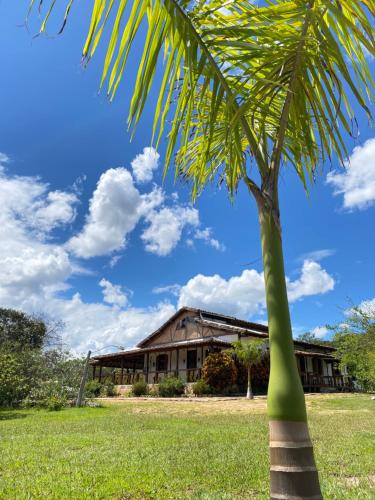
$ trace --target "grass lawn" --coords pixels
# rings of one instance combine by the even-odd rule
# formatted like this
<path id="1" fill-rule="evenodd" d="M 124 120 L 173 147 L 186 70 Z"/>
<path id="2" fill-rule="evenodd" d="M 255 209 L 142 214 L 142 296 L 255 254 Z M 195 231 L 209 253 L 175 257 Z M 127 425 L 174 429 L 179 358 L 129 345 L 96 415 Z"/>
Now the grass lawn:
<path id="1" fill-rule="evenodd" d="M 249 498 L 268 499 L 268 432 L 264 398 L 251 402 L 244 400 L 207 401 L 189 400 L 164 401 L 160 400 L 107 402 L 103 408 L 66 409 L 60 412 L 30 410 L 0 411 L 0 499 L 47 498 L 111 498 L 122 499 L 181 498 L 214 499 Z M 364 395 L 333 395 L 329 396 L 308 396 L 309 415 L 316 456 L 325 499 L 360 499 L 375 498 L 375 401 Z"/>

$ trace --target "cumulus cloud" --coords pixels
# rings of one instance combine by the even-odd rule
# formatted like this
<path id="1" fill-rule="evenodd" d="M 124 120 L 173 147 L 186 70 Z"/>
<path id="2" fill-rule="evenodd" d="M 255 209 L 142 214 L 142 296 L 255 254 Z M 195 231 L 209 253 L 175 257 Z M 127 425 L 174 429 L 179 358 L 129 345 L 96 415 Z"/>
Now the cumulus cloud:
<path id="1" fill-rule="evenodd" d="M 142 183 L 151 181 L 153 176 L 153 172 L 158 166 L 160 156 L 157 152 L 153 147 L 145 147 L 142 154 L 138 154 L 131 163 L 132 168 L 134 176 L 137 182 Z"/>
<path id="2" fill-rule="evenodd" d="M 225 249 L 225 245 L 221 243 L 216 239 L 213 236 L 212 228 L 208 228 L 202 229 L 197 229 L 194 234 L 194 238 L 200 240 L 204 241 L 206 244 L 214 248 L 219 251 L 224 251 Z"/>
<path id="3" fill-rule="evenodd" d="M 211 310 L 234 316 L 247 317 L 260 312 L 264 307 L 265 302 L 263 274 L 253 270 L 245 270 L 240 276 L 236 276 L 226 279 L 217 274 L 212 276 L 207 276 L 199 274 L 191 279 L 181 288 L 178 307 L 188 306 Z"/>
<path id="4" fill-rule="evenodd" d="M 49 215 L 48 224 L 41 227 L 36 226 L 36 215 L 39 210 L 48 209 L 51 202 L 47 184 L 41 183 L 39 179 L 31 177 L 10 176 L 4 170 L 0 176 L 0 197 L 2 204 L 0 215 L 0 303 L 4 304 L 9 299 L 17 299 L 20 303 L 25 298 L 51 290 L 57 291 L 66 288 L 66 279 L 75 271 L 75 265 L 71 262 L 68 254 L 61 246 L 49 243 L 47 237 L 50 230 L 57 225 L 63 224 L 61 214 L 57 217 L 57 212 Z"/>
<path id="5" fill-rule="evenodd" d="M 150 224 L 143 232 L 141 237 L 145 244 L 145 249 L 150 252 L 160 256 L 167 256 L 176 246 L 181 237 L 183 229 L 187 226 L 191 226 L 195 227 L 199 225 L 199 213 L 195 208 L 178 206 L 166 207 L 162 208 L 158 211 L 152 210 L 146 217 L 146 221 Z"/>
<path id="6" fill-rule="evenodd" d="M 45 201 L 38 206 L 35 207 L 36 209 L 33 215 L 35 228 L 36 227 L 45 231 L 49 231 L 58 226 L 68 224 L 73 222 L 76 216 L 76 211 L 74 206 L 78 201 L 77 196 L 73 193 L 58 191 L 49 192 Z"/>
<path id="7" fill-rule="evenodd" d="M 78 200 L 75 194 L 71 192 L 55 191 L 49 191 L 49 185 L 40 181 L 37 177 L 17 176 L 8 175 L 5 169 L 0 170 L 0 197 L 2 204 L 2 208 L 3 216 L 8 220 L 12 218 L 22 221 L 28 228 L 37 230 L 42 237 L 55 228 L 73 222 L 76 212 L 74 207 Z"/>
<path id="8" fill-rule="evenodd" d="M 103 298 L 104 302 L 121 307 L 126 306 L 128 302 L 128 298 L 127 294 L 123 291 L 121 286 L 112 284 L 109 280 L 102 278 L 99 283 L 102 288 Z"/>
<path id="9" fill-rule="evenodd" d="M 300 278 L 294 281 L 290 281 L 287 277 L 288 296 L 291 303 L 304 297 L 319 294 L 323 294 L 333 290 L 335 285 L 334 279 L 321 267 L 319 263 L 309 260 L 305 260 L 303 264 Z"/>
<path id="10" fill-rule="evenodd" d="M 107 254 L 115 250 L 124 248 L 126 244 L 126 237 L 135 227 L 141 216 L 140 208 L 142 204 L 142 199 L 139 191 L 135 188 L 131 174 L 124 168 L 111 168 L 101 175 L 96 188 L 90 201 L 89 213 L 84 227 L 80 233 L 68 242 L 67 248 L 79 257 L 88 258 Z"/>
<path id="11" fill-rule="evenodd" d="M 343 195 L 343 208 L 349 210 L 359 209 L 362 210 L 374 205 L 375 201 L 375 137 L 365 142 L 363 146 L 359 146 L 354 149 L 349 160 L 345 165 L 346 169 L 342 172 L 335 171 L 327 174 L 327 183 L 334 188 L 334 195 Z"/>
<path id="12" fill-rule="evenodd" d="M 323 339 L 329 332 L 328 328 L 325 326 L 319 326 L 311 330 L 311 332 L 316 338 Z"/>
<path id="13" fill-rule="evenodd" d="M 178 303 L 179 307 L 188 306 L 201 308 L 221 312 L 225 314 L 246 318 L 264 312 L 265 306 L 264 275 L 254 270 L 244 270 L 240 276 L 234 276 L 226 279 L 217 274 L 212 276 L 207 276 L 199 274 L 188 281 L 181 289 Z M 301 275 L 297 280 L 293 281 L 287 278 L 287 284 L 289 299 L 292 303 L 306 296 L 325 293 L 334 289 L 334 280 L 317 262 L 305 261 L 302 266 Z"/>

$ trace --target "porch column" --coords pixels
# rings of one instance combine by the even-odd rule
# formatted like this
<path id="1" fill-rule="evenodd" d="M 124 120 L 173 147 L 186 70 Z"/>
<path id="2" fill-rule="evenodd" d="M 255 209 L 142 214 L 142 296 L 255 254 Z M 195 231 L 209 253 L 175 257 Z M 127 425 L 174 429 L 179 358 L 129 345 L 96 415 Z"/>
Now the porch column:
<path id="1" fill-rule="evenodd" d="M 122 356 L 121 361 L 121 373 L 120 384 L 123 385 L 123 381 L 124 367 L 124 359 Z"/>
<path id="2" fill-rule="evenodd" d="M 174 351 L 169 351 L 169 373 L 171 373 L 171 369 L 172 353 Z"/>
<path id="3" fill-rule="evenodd" d="M 99 383 L 101 383 L 102 375 L 102 365 L 100 365 L 99 370 Z"/>
<path id="4" fill-rule="evenodd" d="M 178 378 L 179 375 L 179 350 L 177 347 L 176 358 L 176 372 Z"/>
<path id="5" fill-rule="evenodd" d="M 96 365 L 93 365 L 93 372 L 92 379 L 95 380 L 96 372 Z"/>
<path id="6" fill-rule="evenodd" d="M 149 381 L 149 352 L 147 352 L 146 355 L 146 383 L 150 382 Z"/>

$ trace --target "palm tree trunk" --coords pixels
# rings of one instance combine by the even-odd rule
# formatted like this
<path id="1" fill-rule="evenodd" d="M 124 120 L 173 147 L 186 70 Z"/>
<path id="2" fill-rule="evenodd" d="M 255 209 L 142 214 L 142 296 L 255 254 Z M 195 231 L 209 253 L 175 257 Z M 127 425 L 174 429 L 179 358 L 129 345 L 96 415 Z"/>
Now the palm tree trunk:
<path id="1" fill-rule="evenodd" d="M 298 371 L 294 350 L 286 286 L 281 235 L 278 217 L 265 205 L 259 205 L 259 216 L 260 222 L 269 330 L 270 352 L 270 374 L 268 392 L 268 412 L 270 423 L 271 499 L 322 499 L 317 470 L 315 464 L 312 444 L 309 435 L 304 394 Z"/>
<path id="2" fill-rule="evenodd" d="M 253 399 L 254 397 L 252 392 L 251 381 L 251 365 L 248 365 L 248 377 L 247 394 L 247 399 Z"/>

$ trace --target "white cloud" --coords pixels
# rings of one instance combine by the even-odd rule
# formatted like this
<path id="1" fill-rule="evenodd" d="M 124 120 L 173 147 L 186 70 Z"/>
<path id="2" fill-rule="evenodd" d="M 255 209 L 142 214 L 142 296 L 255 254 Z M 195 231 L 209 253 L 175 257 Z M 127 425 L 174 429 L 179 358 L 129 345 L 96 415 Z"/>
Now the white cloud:
<path id="1" fill-rule="evenodd" d="M 135 188 L 131 174 L 125 168 L 111 168 L 101 175 L 96 188 L 90 201 L 89 214 L 82 232 L 71 239 L 66 247 L 79 257 L 86 258 L 103 255 L 125 247 L 127 234 L 133 230 L 141 216 L 142 199 L 139 191 Z"/>
<path id="2" fill-rule="evenodd" d="M 34 219 L 34 225 L 40 229 L 48 231 L 58 226 L 68 224 L 73 222 L 76 216 L 76 212 L 74 205 L 78 202 L 78 198 L 74 193 L 70 193 L 59 191 L 52 191 L 48 193 L 46 201 L 37 207 L 33 215 Z"/>
<path id="3" fill-rule="evenodd" d="M 15 176 L 9 175 L 3 168 L 0 172 L 0 196 L 3 215 L 9 219 L 9 217 L 22 221 L 27 228 L 37 230 L 42 238 L 50 231 L 56 227 L 72 223 L 76 215 L 74 207 L 78 200 L 75 194 L 70 192 L 56 191 L 49 191 L 49 185 L 40 181 L 37 177 Z"/>
<path id="4" fill-rule="evenodd" d="M 366 313 L 369 314 L 373 315 L 375 312 L 375 298 L 371 299 L 363 301 L 359 304 L 359 308 Z"/>
<path id="5" fill-rule="evenodd" d="M 153 176 L 153 172 L 158 166 L 160 156 L 157 152 L 153 147 L 145 147 L 142 154 L 138 154 L 131 163 L 131 168 L 132 166 L 134 176 L 137 182 L 143 183 L 151 181 Z"/>
<path id="6" fill-rule="evenodd" d="M 363 146 L 359 146 L 354 149 L 348 162 L 345 163 L 346 170 L 342 172 L 335 171 L 327 174 L 327 183 L 333 186 L 334 190 L 334 195 L 343 195 L 343 208 L 348 210 L 361 209 L 365 209 L 375 204 L 375 137 L 365 142 Z"/>
<path id="7" fill-rule="evenodd" d="M 308 260 L 315 261 L 317 262 L 334 255 L 336 254 L 336 250 L 334 249 L 320 249 L 303 254 L 300 259 L 302 261 Z"/>
<path id="8" fill-rule="evenodd" d="M 149 222 L 149 226 L 144 231 L 141 237 L 145 244 L 145 249 L 150 252 L 162 256 L 168 255 L 176 246 L 181 237 L 183 229 L 187 226 L 191 226 L 195 227 L 199 225 L 199 213 L 195 208 L 178 206 L 166 207 L 162 208 L 158 211 L 152 210 L 146 217 L 147 222 Z"/>
<path id="9" fill-rule="evenodd" d="M 2 205 L 0 213 L 0 303 L 4 304 L 7 300 L 17 300 L 18 308 L 21 302 L 34 294 L 42 294 L 49 290 L 57 291 L 66 288 L 66 280 L 78 267 L 71 262 L 67 253 L 64 249 L 57 245 L 46 242 L 48 231 L 57 225 L 62 223 L 62 218 L 50 213 L 48 224 L 44 227 L 37 227 L 35 214 L 40 210 L 48 207 L 50 203 L 48 186 L 36 178 L 7 175 L 4 170 L 0 176 L 0 197 Z"/>
<path id="10" fill-rule="evenodd" d="M 102 303 L 88 303 L 83 300 L 79 293 L 75 293 L 71 298 L 59 298 L 52 293 L 27 295 L 22 298 L 8 295 L 1 300 L 2 307 L 15 307 L 31 313 L 42 313 L 54 319 L 61 319 L 64 323 L 63 342 L 76 353 L 83 353 L 90 349 L 94 351 L 106 346 L 124 346 L 129 348 L 163 324 L 176 310 L 172 304 L 162 302 L 153 307 L 137 308 L 129 308 L 125 310 Z"/>
<path id="11" fill-rule="evenodd" d="M 5 164 L 9 163 L 10 159 L 5 153 L 0 152 L 0 172 L 1 170 Z"/>
<path id="12" fill-rule="evenodd" d="M 288 296 L 291 303 L 304 297 L 319 294 L 323 294 L 333 290 L 335 285 L 334 279 L 321 267 L 319 263 L 309 260 L 305 260 L 303 264 L 300 278 L 294 281 L 290 281 L 287 277 Z"/>
<path id="13" fill-rule="evenodd" d="M 316 337 L 320 339 L 323 339 L 329 332 L 328 328 L 324 326 L 319 326 L 311 330 L 311 333 Z"/>
<path id="14" fill-rule="evenodd" d="M 203 229 L 197 229 L 194 235 L 194 238 L 199 240 L 203 240 L 207 245 L 211 246 L 217 250 L 220 251 L 224 251 L 225 249 L 225 245 L 219 242 L 217 239 L 213 238 L 212 232 L 212 228 L 207 228 Z"/>
<path id="15" fill-rule="evenodd" d="M 245 270 L 241 275 L 232 277 L 227 280 L 217 274 L 212 276 L 207 276 L 199 274 L 188 281 L 181 289 L 178 306 L 191 306 L 240 317 L 247 317 L 258 313 L 264 308 L 265 302 L 263 274 L 253 270 Z"/>
<path id="16" fill-rule="evenodd" d="M 120 285 L 116 285 L 112 284 L 108 279 L 102 278 L 99 283 L 102 288 L 104 302 L 121 307 L 127 306 L 128 302 L 128 297 L 126 293 L 122 289 Z"/>
<path id="17" fill-rule="evenodd" d="M 240 276 L 236 276 L 226 279 L 217 274 L 212 276 L 207 276 L 200 274 L 192 278 L 181 288 L 178 306 L 191 306 L 221 312 L 225 314 L 247 318 L 264 311 L 265 307 L 264 275 L 254 270 L 244 270 Z M 300 278 L 294 281 L 287 279 L 289 301 L 294 302 L 306 296 L 325 293 L 333 289 L 335 283 L 332 277 L 316 262 L 304 261 Z"/>
<path id="18" fill-rule="evenodd" d="M 161 294 L 166 293 L 171 294 L 177 297 L 179 296 L 181 290 L 181 286 L 178 284 L 174 284 L 170 285 L 158 287 L 153 288 L 152 292 L 156 294 Z"/>

